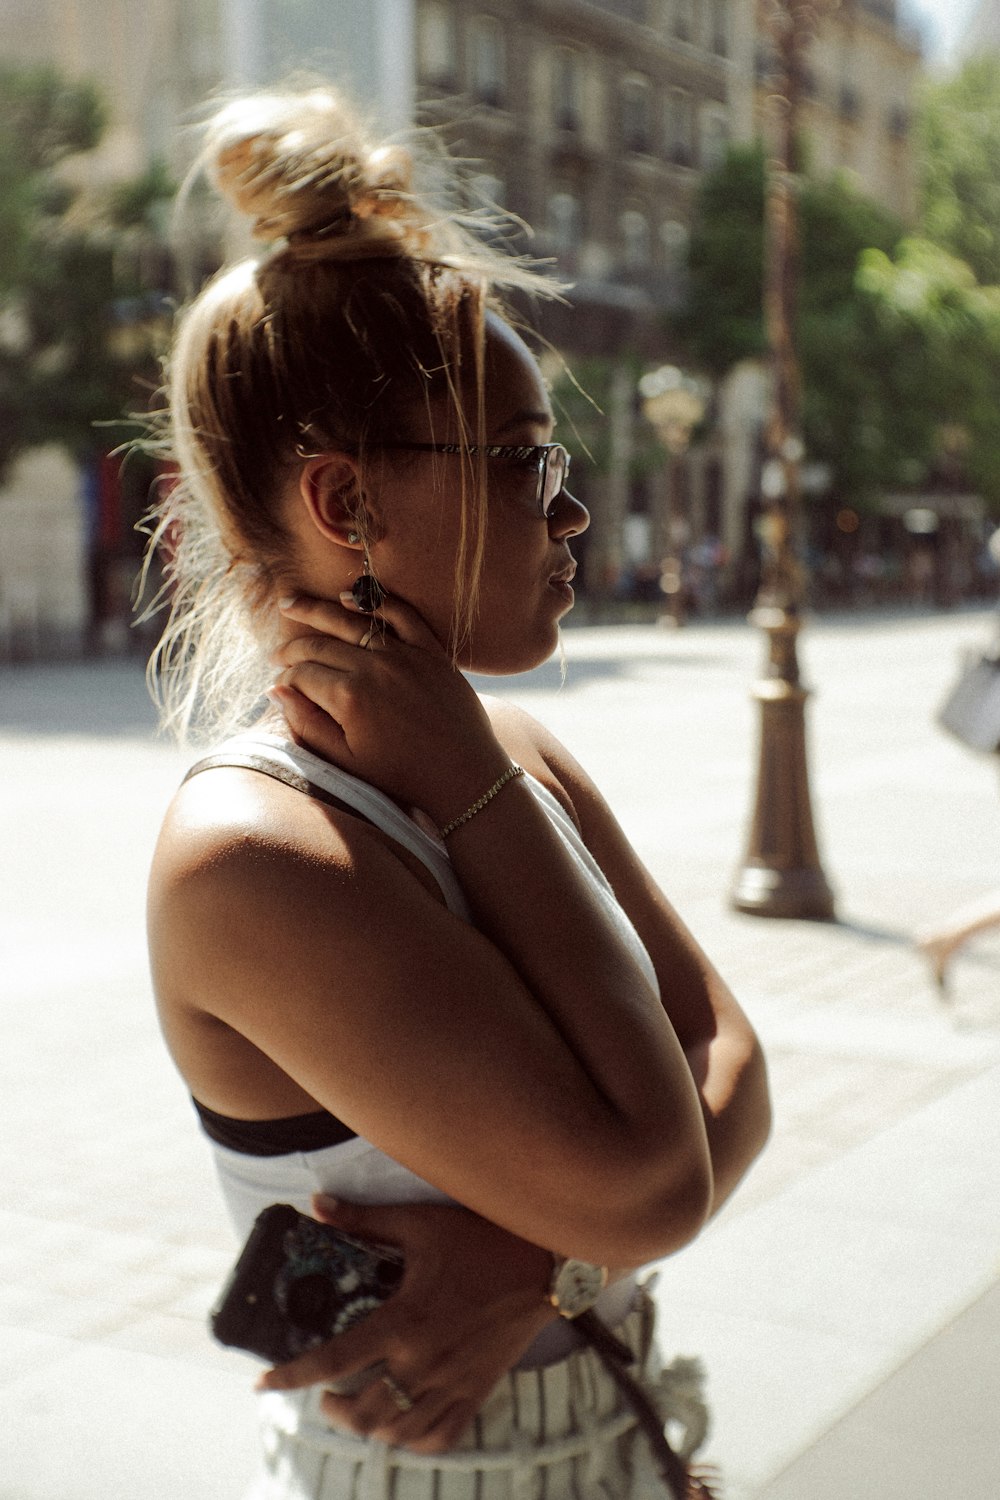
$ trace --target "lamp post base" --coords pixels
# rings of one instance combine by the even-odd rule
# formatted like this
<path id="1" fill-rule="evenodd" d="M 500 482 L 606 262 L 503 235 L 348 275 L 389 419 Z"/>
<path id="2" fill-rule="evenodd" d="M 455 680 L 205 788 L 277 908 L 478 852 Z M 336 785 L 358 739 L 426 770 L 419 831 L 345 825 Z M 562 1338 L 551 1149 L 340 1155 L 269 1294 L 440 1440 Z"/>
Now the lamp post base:
<path id="1" fill-rule="evenodd" d="M 830 921 L 836 919 L 833 894 L 821 870 L 809 869 L 775 869 L 762 865 L 746 864 L 740 871 L 732 896 L 732 905 L 736 910 L 750 914 L 780 918 L 791 918 L 803 920 Z"/>
<path id="2" fill-rule="evenodd" d="M 793 610 L 773 606 L 757 607 L 750 619 L 764 629 L 770 641 L 766 675 L 755 686 L 754 695 L 760 706 L 761 733 L 755 803 L 746 855 L 734 884 L 731 901 L 736 910 L 756 915 L 813 920 L 834 920 L 834 898 L 820 864 L 810 802 L 805 733 L 805 705 L 809 692 L 799 683 L 795 644 L 801 621 Z"/>

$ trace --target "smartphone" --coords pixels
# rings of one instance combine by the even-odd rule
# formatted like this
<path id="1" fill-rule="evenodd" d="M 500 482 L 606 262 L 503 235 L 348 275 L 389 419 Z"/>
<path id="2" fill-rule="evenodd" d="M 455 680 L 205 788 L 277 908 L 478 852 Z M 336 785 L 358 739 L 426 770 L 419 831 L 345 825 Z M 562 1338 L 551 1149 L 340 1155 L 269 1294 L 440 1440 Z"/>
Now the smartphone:
<path id="1" fill-rule="evenodd" d="M 288 1204 L 274 1204 L 261 1212 L 209 1318 L 212 1333 L 219 1342 L 257 1355 L 273 1364 L 282 1364 L 347 1330 L 384 1302 L 397 1289 L 404 1272 L 403 1254 L 392 1246 L 364 1241 L 304 1215 Z"/>

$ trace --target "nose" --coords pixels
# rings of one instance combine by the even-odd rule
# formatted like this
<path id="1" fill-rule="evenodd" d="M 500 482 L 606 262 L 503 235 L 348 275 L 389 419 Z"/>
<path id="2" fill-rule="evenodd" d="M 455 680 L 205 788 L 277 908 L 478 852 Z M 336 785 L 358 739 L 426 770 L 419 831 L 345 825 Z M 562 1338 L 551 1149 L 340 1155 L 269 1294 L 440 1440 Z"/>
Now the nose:
<path id="1" fill-rule="evenodd" d="M 590 526 L 590 514 L 586 507 L 564 487 L 556 498 L 548 517 L 549 533 L 556 538 L 564 538 L 584 532 Z"/>

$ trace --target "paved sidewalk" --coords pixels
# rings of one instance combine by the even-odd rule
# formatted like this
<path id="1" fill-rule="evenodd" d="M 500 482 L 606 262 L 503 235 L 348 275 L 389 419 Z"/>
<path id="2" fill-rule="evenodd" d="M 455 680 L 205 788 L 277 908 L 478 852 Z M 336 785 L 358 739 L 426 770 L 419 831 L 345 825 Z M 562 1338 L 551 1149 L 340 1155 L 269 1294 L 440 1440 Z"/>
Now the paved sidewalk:
<path id="1" fill-rule="evenodd" d="M 809 707 L 815 801 L 826 870 L 839 895 L 838 924 L 773 923 L 731 913 L 724 904 L 748 815 L 755 723 L 748 692 L 761 646 L 743 625 L 696 625 L 678 634 L 639 628 L 569 630 L 565 688 L 554 665 L 499 687 L 539 714 L 595 774 L 639 849 L 749 1010 L 767 1045 L 777 1112 L 773 1143 L 729 1206 L 695 1245 L 661 1267 L 659 1289 L 666 1346 L 705 1358 L 715 1421 L 709 1452 L 725 1467 L 729 1500 L 935 1500 L 947 1488 L 967 1500 L 995 1500 L 1000 1491 L 999 1412 L 994 1362 L 1000 1305 L 1000 935 L 985 936 L 955 963 L 952 999 L 943 1005 L 912 948 L 913 931 L 1000 883 L 996 766 L 967 754 L 933 727 L 932 714 L 965 648 L 988 632 L 987 614 L 817 621 L 803 637 L 805 675 L 820 689 Z M 252 1465 L 251 1363 L 210 1345 L 203 1318 L 234 1251 L 188 1104 L 160 1044 L 149 994 L 141 927 L 144 879 L 157 824 L 186 758 L 153 739 L 139 669 L 111 664 L 0 670 L 0 838 L 8 852 L 0 917 L 3 1126 L 0 1151 L 0 1500 L 238 1500 Z"/>

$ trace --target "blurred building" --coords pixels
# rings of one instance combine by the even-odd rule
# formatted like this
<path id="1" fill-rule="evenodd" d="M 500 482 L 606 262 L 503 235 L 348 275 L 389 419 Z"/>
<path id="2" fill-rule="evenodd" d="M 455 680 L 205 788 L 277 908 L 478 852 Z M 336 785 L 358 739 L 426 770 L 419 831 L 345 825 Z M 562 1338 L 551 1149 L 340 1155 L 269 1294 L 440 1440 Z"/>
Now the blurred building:
<path id="1" fill-rule="evenodd" d="M 917 215 L 918 171 L 913 133 L 916 93 L 923 72 L 919 34 L 901 17 L 896 0 L 845 0 L 821 22 L 808 52 L 802 114 L 807 170 L 819 178 L 845 173 L 858 189 L 910 225 Z M 691 455 L 693 493 L 709 494 L 711 514 L 719 517 L 719 534 L 731 561 L 729 584 L 746 597 L 753 587 L 756 547 L 753 530 L 760 485 L 760 437 L 769 404 L 769 380 L 763 365 L 749 361 L 730 372 L 717 394 L 716 420 L 709 443 Z M 754 0 L 740 0 L 734 7 L 734 66 L 730 93 L 732 130 L 737 140 L 767 139 L 775 124 L 770 45 Z M 815 475 L 817 491 L 823 482 L 814 466 L 805 467 L 807 487 Z"/>
<path id="2" fill-rule="evenodd" d="M 917 213 L 917 167 L 912 139 L 916 91 L 923 73 L 919 34 L 899 14 L 897 0 L 842 0 L 838 9 L 824 21 L 810 52 L 805 84 L 804 132 L 807 143 L 809 170 L 820 177 L 846 171 L 860 190 L 909 223 Z M 767 131 L 769 115 L 769 51 L 766 38 L 755 27 L 752 66 L 744 51 L 740 58 L 740 82 L 734 102 L 734 126 L 740 138 L 752 138 Z M 755 13 L 752 2 L 740 7 L 746 16 Z"/>
<path id="3" fill-rule="evenodd" d="M 93 78 L 113 110 L 110 126 L 91 166 L 110 181 L 140 173 L 157 156 L 179 169 L 190 157 L 190 147 L 179 128 L 211 96 L 233 86 L 257 86 L 304 66 L 349 79 L 360 97 L 371 100 L 391 129 L 406 124 L 412 116 L 412 0 L 198 0 L 159 0 L 145 6 L 132 0 L 0 0 L 0 54 L 6 62 L 44 62 L 72 77 Z"/>
<path id="4" fill-rule="evenodd" d="M 405 125 L 413 115 L 413 0 L 158 0 L 146 6 L 131 0 L 0 0 L 0 58 L 6 64 L 49 64 L 67 77 L 92 79 L 98 86 L 109 110 L 109 122 L 99 149 L 67 165 L 80 184 L 95 190 L 143 175 L 154 161 L 162 161 L 179 180 L 194 154 L 194 131 L 185 131 L 207 99 L 229 87 L 261 85 L 304 65 L 350 79 L 353 87 L 393 127 Z M 110 454 L 81 475 L 50 449 L 24 457 L 0 494 L 0 658 L 87 645 L 111 651 L 143 646 L 143 637 L 130 630 L 132 589 L 139 569 L 143 539 L 135 529 L 147 507 L 156 467 L 136 456 L 127 464 Z M 219 226 L 198 213 L 185 214 L 171 274 L 164 276 L 164 254 L 149 256 L 157 290 L 181 295 L 218 261 Z M 116 308 L 115 340 L 128 340 L 143 309 Z"/>
<path id="5" fill-rule="evenodd" d="M 593 523 L 581 545 L 586 553 L 585 583 L 591 593 L 611 591 L 632 559 L 626 540 L 628 516 L 643 516 L 651 566 L 663 547 L 666 507 L 663 472 L 650 479 L 635 476 L 635 441 L 642 436 L 634 362 L 660 363 L 668 356 L 664 314 L 682 297 L 689 232 L 700 173 L 722 159 L 731 136 L 734 0 L 666 4 L 659 0 L 527 0 L 502 5 L 491 0 L 416 0 L 416 78 L 419 119 L 444 126 L 452 150 L 466 162 L 473 195 L 511 211 L 534 231 L 522 248 L 553 261 L 559 274 L 572 284 L 568 305 L 543 308 L 539 319 L 543 335 L 571 361 L 594 357 L 616 367 L 600 374 L 611 436 L 604 471 L 579 480 Z"/>
<path id="6" fill-rule="evenodd" d="M 158 157 L 179 177 L 192 157 L 194 135 L 183 130 L 206 99 L 226 88 L 266 85 L 303 68 L 348 81 L 356 95 L 390 131 L 416 120 L 440 126 L 463 167 L 470 197 L 506 208 L 533 229 L 521 248 L 547 259 L 572 286 L 569 307 L 550 306 L 541 313 L 543 334 L 570 360 L 602 363 L 607 457 L 584 494 L 593 514 L 586 573 L 591 588 L 611 590 L 624 569 L 654 577 L 672 526 L 705 555 L 735 558 L 748 539 L 747 502 L 756 489 L 757 436 L 767 395 L 759 368 L 736 371 L 715 403 L 715 438 L 667 467 L 650 456 L 651 430 L 642 416 L 636 380 L 642 369 L 673 363 L 665 316 L 683 296 L 687 246 L 700 176 L 722 158 L 731 140 L 751 140 L 767 128 L 767 51 L 758 26 L 756 0 L 159 0 L 145 7 L 126 0 L 0 0 L 3 56 L 9 61 L 49 61 L 71 76 L 92 76 L 113 108 L 110 129 L 89 170 L 97 182 L 136 175 Z M 817 173 L 847 169 L 863 190 L 909 219 L 916 194 L 910 124 L 920 59 L 917 43 L 897 17 L 895 0 L 857 0 L 825 25 L 812 51 L 807 119 L 812 165 Z M 142 495 L 122 498 L 113 465 L 92 478 L 84 500 L 98 557 L 116 555 L 102 610 L 120 613 L 131 554 L 122 548 Z M 217 227 L 193 225 L 196 249 L 186 251 L 196 277 L 216 255 Z"/>
<path id="7" fill-rule="evenodd" d="M 974 8 L 956 49 L 957 56 L 960 61 L 969 60 L 987 53 L 1000 53 L 1000 0 L 978 0 Z"/>
<path id="8" fill-rule="evenodd" d="M 574 305 L 579 309 L 614 308 L 614 327 L 593 320 L 604 352 L 625 334 L 641 341 L 647 331 L 641 318 L 651 302 L 668 305 L 678 298 L 695 191 L 700 172 L 722 158 L 730 138 L 729 83 L 731 72 L 730 0 L 667 7 L 645 0 L 524 0 L 519 4 L 491 4 L 478 0 L 417 0 L 417 88 L 422 120 L 445 124 L 455 152 L 476 164 L 474 180 L 484 196 L 524 219 L 534 229 L 533 252 L 556 258 L 560 271 L 574 281 Z M 591 342 L 576 320 L 575 339 Z"/>

